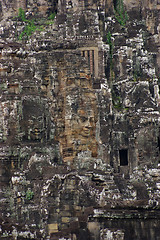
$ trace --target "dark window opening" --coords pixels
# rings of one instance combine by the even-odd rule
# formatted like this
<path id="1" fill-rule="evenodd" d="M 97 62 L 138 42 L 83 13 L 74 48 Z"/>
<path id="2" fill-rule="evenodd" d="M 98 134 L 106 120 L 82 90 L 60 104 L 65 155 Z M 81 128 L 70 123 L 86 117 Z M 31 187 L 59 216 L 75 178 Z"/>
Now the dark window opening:
<path id="1" fill-rule="evenodd" d="M 158 137 L 158 148 L 160 152 L 160 137 Z"/>
<path id="2" fill-rule="evenodd" d="M 154 88 L 153 84 L 150 83 L 149 85 L 149 89 L 152 96 L 154 99 Z"/>
<path id="3" fill-rule="evenodd" d="M 87 54 L 88 64 L 90 68 L 90 51 L 87 51 Z"/>
<path id="4" fill-rule="evenodd" d="M 121 149 L 123 150 L 119 150 L 120 162 L 120 166 L 127 166 L 128 164 L 128 150 L 126 149 Z"/>
<path id="5" fill-rule="evenodd" d="M 92 59 L 93 71 L 93 77 L 94 75 L 95 70 L 94 61 L 94 50 L 92 50 Z"/>
<path id="6" fill-rule="evenodd" d="M 117 9 L 118 1 L 117 0 L 113 0 L 114 8 L 116 11 Z"/>
<path id="7" fill-rule="evenodd" d="M 47 15 L 49 16 L 54 13 L 58 14 L 57 13 L 58 7 L 58 0 L 49 0 L 50 2 L 50 6 L 47 11 Z"/>
<path id="8" fill-rule="evenodd" d="M 59 157 L 55 156 L 53 161 L 56 163 L 58 163 L 58 158 Z"/>

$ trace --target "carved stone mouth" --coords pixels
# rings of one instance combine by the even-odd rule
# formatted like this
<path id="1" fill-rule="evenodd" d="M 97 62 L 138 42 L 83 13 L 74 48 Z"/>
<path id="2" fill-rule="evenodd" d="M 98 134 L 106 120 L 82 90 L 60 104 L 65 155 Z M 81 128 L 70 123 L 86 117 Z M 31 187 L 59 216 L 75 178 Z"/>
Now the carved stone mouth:
<path id="1" fill-rule="evenodd" d="M 84 130 L 83 131 L 83 135 L 89 136 L 90 134 L 90 130 L 88 129 Z"/>

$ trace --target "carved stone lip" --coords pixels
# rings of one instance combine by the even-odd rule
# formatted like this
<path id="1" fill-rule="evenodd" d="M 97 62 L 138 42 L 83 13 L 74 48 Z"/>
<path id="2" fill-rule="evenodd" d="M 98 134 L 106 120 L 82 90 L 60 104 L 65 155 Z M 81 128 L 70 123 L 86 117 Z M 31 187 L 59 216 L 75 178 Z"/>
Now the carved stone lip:
<path id="1" fill-rule="evenodd" d="M 90 133 L 90 130 L 84 130 L 85 133 Z"/>
<path id="2" fill-rule="evenodd" d="M 82 135 L 84 135 L 89 136 L 90 134 L 90 129 L 84 129 Z"/>

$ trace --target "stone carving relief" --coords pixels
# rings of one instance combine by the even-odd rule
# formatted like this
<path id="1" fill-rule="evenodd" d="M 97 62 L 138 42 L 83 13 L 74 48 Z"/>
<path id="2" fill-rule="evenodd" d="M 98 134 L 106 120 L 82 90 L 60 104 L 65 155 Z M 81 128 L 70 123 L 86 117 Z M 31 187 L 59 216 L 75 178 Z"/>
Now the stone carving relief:
<path id="1" fill-rule="evenodd" d="M 97 112 L 95 111 L 96 109 L 96 98 L 94 94 L 91 90 L 83 89 L 75 89 L 74 94 L 71 95 L 73 96 L 67 96 L 67 108 L 69 109 L 70 113 L 70 118 L 67 119 L 66 124 L 71 133 L 72 134 L 67 136 L 67 143 L 72 145 L 73 149 L 73 156 L 77 156 L 79 152 L 89 151 L 91 152 L 91 156 L 97 157 L 97 145 L 95 133 L 96 133 Z M 78 95 L 78 99 L 76 99 L 77 97 Z"/>
<path id="2" fill-rule="evenodd" d="M 43 142 L 48 139 L 49 141 L 49 131 L 50 129 L 49 122 L 45 113 L 45 109 L 40 107 L 40 105 L 38 102 L 38 101 L 25 100 L 24 102 L 23 100 L 23 119 L 21 123 L 22 128 L 24 132 L 24 137 L 23 135 L 24 140 L 30 141 L 34 141 Z"/>
<path id="3" fill-rule="evenodd" d="M 57 139 L 60 143 L 60 149 L 62 157 L 65 162 L 70 161 L 72 162 L 79 154 L 79 153 L 86 152 L 92 157 L 97 157 L 98 145 L 96 139 L 96 123 L 98 118 L 97 107 L 97 100 L 94 91 L 91 86 L 91 76 L 83 73 L 81 77 L 69 78 L 69 77 L 65 79 L 64 74 L 61 74 L 60 84 L 60 88 L 63 88 L 63 95 L 59 96 L 58 104 L 60 109 L 57 124 L 59 127 L 57 131 Z"/>

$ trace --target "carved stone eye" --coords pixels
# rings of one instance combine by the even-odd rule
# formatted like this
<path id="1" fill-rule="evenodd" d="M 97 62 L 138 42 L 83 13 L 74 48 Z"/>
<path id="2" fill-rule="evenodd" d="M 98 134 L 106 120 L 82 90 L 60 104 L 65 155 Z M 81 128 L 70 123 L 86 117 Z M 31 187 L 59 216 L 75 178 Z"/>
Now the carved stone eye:
<path id="1" fill-rule="evenodd" d="M 80 116 L 81 123 L 82 121 L 83 123 L 87 121 L 88 118 L 83 116 Z"/>

